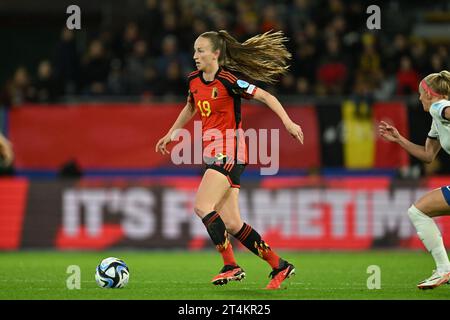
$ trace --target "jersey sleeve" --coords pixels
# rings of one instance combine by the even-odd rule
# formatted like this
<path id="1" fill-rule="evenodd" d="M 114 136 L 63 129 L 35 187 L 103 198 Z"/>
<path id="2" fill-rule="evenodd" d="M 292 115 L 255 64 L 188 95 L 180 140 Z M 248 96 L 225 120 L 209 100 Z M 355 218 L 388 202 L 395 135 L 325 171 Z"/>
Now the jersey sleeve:
<path id="1" fill-rule="evenodd" d="M 433 119 L 430 130 L 428 134 L 428 138 L 433 139 L 437 139 L 439 138 L 438 129 L 437 131 L 435 120 Z"/>
<path id="2" fill-rule="evenodd" d="M 246 99 L 252 99 L 256 93 L 257 87 L 254 85 L 244 80 L 238 79 L 236 81 L 231 84 L 231 89 L 234 95 L 239 96 Z"/>
<path id="3" fill-rule="evenodd" d="M 445 100 L 441 100 L 432 104 L 430 108 L 430 113 L 434 120 L 443 121 L 448 121 L 444 116 L 444 114 L 445 108 L 450 107 L 450 105 L 449 101 Z"/>
<path id="4" fill-rule="evenodd" d="M 194 105 L 194 99 L 191 91 L 189 88 L 187 98 L 187 103 L 190 104 Z"/>
<path id="5" fill-rule="evenodd" d="M 222 72 L 218 74 L 218 78 L 224 85 L 227 89 L 228 93 L 232 96 L 237 97 L 248 99 L 252 99 L 256 93 L 257 87 L 250 83 L 235 76 L 228 72 Z"/>
<path id="6" fill-rule="evenodd" d="M 187 103 L 195 104 L 194 103 L 194 99 L 192 91 L 193 90 L 192 87 L 191 83 L 194 78 L 198 77 L 199 73 L 198 70 L 190 73 L 187 78 L 187 85 L 189 89 L 188 88 Z M 195 89 L 194 92 L 195 94 Z"/>

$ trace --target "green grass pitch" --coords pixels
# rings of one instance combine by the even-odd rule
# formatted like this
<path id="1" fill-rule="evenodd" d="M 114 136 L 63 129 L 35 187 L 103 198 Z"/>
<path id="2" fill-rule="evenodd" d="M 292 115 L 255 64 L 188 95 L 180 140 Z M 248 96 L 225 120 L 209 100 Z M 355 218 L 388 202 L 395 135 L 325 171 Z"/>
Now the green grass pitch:
<path id="1" fill-rule="evenodd" d="M 434 264 L 431 256 L 423 251 L 317 252 L 299 252 L 291 251 L 281 252 L 281 256 L 296 265 L 296 276 L 289 279 L 287 288 L 276 291 L 268 291 L 263 289 L 268 282 L 269 266 L 263 261 L 250 253 L 240 251 L 236 253 L 237 260 L 247 273 L 246 280 L 216 287 L 210 284 L 210 280 L 221 268 L 221 257 L 213 251 L 186 252 L 182 251 L 132 251 L 76 252 L 26 251 L 24 252 L 0 252 L 0 299 L 14 300 L 47 299 L 55 300 L 68 299 L 121 299 L 196 300 L 269 300 L 276 299 L 289 300 L 346 299 L 371 300 L 450 299 L 450 285 L 444 285 L 433 290 L 421 291 L 416 288 L 417 282 L 430 275 Z M 98 287 L 94 278 L 96 265 L 104 258 L 111 256 L 122 258 L 130 267 L 130 282 L 124 289 L 103 289 Z M 81 271 L 81 289 L 68 290 L 66 283 L 69 276 L 66 269 L 71 265 L 78 265 Z M 369 290 L 367 286 L 368 278 L 372 275 L 367 272 L 367 268 L 372 265 L 380 266 L 381 273 L 381 288 Z"/>

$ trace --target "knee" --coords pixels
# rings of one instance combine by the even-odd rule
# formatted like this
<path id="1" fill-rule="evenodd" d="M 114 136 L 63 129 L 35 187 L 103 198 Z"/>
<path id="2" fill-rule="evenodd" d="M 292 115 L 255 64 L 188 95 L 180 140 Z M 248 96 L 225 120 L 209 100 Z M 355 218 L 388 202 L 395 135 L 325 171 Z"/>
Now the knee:
<path id="1" fill-rule="evenodd" d="M 430 218 L 428 214 L 419 209 L 413 204 L 408 210 L 408 214 L 409 218 L 413 221 L 417 219 L 418 218 Z"/>
<path id="2" fill-rule="evenodd" d="M 208 214 L 213 211 L 214 211 L 214 207 L 215 206 L 201 203 L 195 203 L 194 206 L 194 211 L 198 217 L 203 218 Z"/>
<path id="3" fill-rule="evenodd" d="M 230 221 L 224 221 L 226 228 L 226 229 L 229 234 L 233 235 L 237 234 L 240 230 L 242 228 L 243 224 L 242 220 L 238 219 L 240 220 Z"/>

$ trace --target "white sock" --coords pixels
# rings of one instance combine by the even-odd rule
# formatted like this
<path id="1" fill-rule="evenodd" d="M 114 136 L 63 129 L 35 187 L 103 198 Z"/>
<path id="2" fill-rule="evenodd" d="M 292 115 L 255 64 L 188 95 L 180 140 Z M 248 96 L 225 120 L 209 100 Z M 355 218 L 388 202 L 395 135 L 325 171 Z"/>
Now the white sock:
<path id="1" fill-rule="evenodd" d="M 436 224 L 433 219 L 428 216 L 412 205 L 408 210 L 408 214 L 411 220 L 417 231 L 419 237 L 423 243 L 426 248 L 432 255 L 436 264 L 437 270 L 439 272 L 446 272 L 450 271 L 450 264 L 448 256 L 446 250 L 444 246 L 442 237 L 440 232 Z"/>

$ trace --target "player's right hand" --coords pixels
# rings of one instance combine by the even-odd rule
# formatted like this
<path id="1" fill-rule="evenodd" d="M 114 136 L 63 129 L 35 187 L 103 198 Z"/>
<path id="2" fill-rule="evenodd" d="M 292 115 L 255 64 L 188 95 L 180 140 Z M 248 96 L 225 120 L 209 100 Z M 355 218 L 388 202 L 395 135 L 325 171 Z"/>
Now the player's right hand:
<path id="1" fill-rule="evenodd" d="M 401 136 L 396 128 L 390 125 L 384 121 L 381 121 L 379 125 L 379 133 L 382 138 L 388 141 L 393 142 L 397 142 L 400 140 Z"/>
<path id="2" fill-rule="evenodd" d="M 167 134 L 167 135 L 160 139 L 157 143 L 155 147 L 155 152 L 161 152 L 161 154 L 166 155 L 164 154 L 169 154 L 170 152 L 167 148 L 167 144 L 171 142 L 171 138 L 169 134 Z"/>

